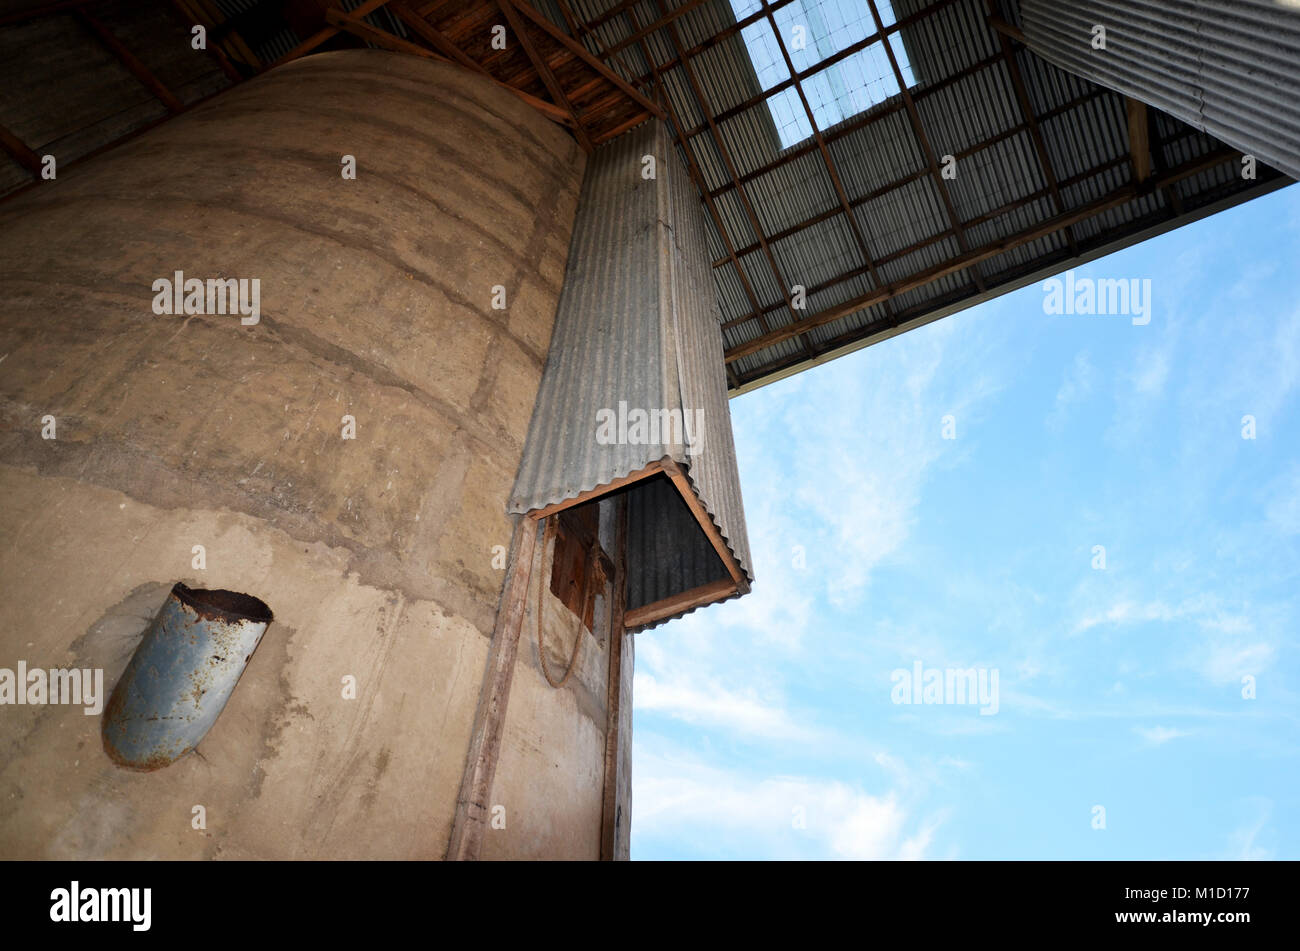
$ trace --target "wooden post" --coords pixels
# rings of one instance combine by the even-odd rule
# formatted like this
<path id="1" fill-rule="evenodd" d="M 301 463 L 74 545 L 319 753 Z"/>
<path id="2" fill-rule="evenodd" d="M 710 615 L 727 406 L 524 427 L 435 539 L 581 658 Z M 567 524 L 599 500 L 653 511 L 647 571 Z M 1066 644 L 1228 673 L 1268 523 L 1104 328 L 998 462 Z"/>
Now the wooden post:
<path id="1" fill-rule="evenodd" d="M 1151 176 L 1151 160 L 1147 109 L 1146 104 L 1129 97 L 1125 97 L 1126 112 L 1128 128 L 1130 152 L 1135 181 L 1142 182 Z"/>
<path id="2" fill-rule="evenodd" d="M 622 493 L 616 497 L 613 596 L 608 639 L 609 653 L 607 692 L 607 716 L 602 807 L 600 859 L 604 862 L 617 859 L 617 822 L 621 805 L 624 813 L 623 822 L 628 821 L 626 804 L 619 802 L 618 763 L 625 738 L 621 736 L 622 717 L 620 707 L 622 692 L 624 643 L 626 638 L 624 619 L 626 602 L 627 536 L 627 495 Z"/>
<path id="3" fill-rule="evenodd" d="M 522 517 L 516 521 L 510 557 L 471 734 L 464 772 L 454 815 L 446 856 L 447 860 L 476 860 L 479 856 L 489 811 L 489 801 L 499 755 L 506 713 L 515 666 L 538 532 L 545 526 L 532 518 Z"/>

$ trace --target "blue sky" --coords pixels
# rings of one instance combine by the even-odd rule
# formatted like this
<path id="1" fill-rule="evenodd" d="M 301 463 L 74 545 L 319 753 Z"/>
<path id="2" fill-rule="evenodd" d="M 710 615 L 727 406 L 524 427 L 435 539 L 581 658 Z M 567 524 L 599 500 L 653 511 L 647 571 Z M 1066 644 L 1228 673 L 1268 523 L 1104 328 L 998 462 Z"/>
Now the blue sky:
<path id="1" fill-rule="evenodd" d="M 1047 316 L 1041 282 L 731 401 L 756 579 L 752 595 L 636 636 L 632 858 L 1300 858 L 1300 712 L 1296 653 L 1300 556 L 1300 188 L 1291 187 L 1076 269 L 1076 277 L 1151 279 L 1152 320 L 1142 327 L 1123 316 Z M 892 672 L 922 668 L 998 670 L 999 710 L 986 716 L 973 704 L 894 704 Z M 1255 699 L 1243 698 L 1243 676 L 1255 678 Z M 1246 415 L 1255 417 L 1255 439 L 1242 438 Z M 944 439 L 943 417 L 951 415 L 956 438 Z M 1105 829 L 1094 828 L 1096 806 L 1104 807 Z"/>

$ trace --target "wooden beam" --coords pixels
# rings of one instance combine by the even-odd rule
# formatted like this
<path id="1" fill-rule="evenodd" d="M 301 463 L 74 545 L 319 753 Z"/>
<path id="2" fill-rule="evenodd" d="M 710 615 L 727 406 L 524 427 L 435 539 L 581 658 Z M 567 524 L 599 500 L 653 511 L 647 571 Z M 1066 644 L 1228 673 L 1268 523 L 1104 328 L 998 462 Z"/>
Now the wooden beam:
<path id="1" fill-rule="evenodd" d="M 1057 213 L 1062 213 L 1066 210 L 1064 200 L 1058 186 L 1053 166 L 1043 137 L 1016 58 L 1011 39 L 1005 33 L 999 33 L 998 39 L 1022 116 L 1026 124 Z M 1072 228 L 1066 228 L 1065 234 L 1072 256 L 1077 256 L 1078 250 L 1076 239 Z M 987 0 L 988 9 L 992 12 L 995 8 L 996 0 Z M 990 22 L 997 18 L 991 15 Z"/>
<path id="2" fill-rule="evenodd" d="M 560 107 L 537 98 L 522 90 L 502 82 L 464 52 L 454 43 L 404 2 L 393 4 L 392 10 L 414 34 L 428 43 L 436 50 L 462 66 L 488 78 L 497 85 L 515 95 L 531 107 L 543 113 L 547 118 L 569 127 L 576 125 L 576 121 Z"/>
<path id="3" fill-rule="evenodd" d="M 835 126 L 823 135 L 828 144 L 886 119 L 905 108 L 905 104 L 900 100 L 896 102 L 883 102 L 862 114 Z M 971 76 L 996 65 L 1001 61 L 1001 54 L 997 53 L 971 64 L 960 71 L 917 90 L 912 99 L 918 102 L 927 97 L 952 86 Z M 811 142 L 784 151 L 779 157 L 742 175 L 740 180 L 741 184 L 745 184 L 789 163 L 796 161 L 816 149 L 816 144 Z M 734 187 L 731 183 L 725 183 L 710 191 L 711 197 L 717 197 Z M 722 113 L 714 119 L 722 122 Z M 706 124 L 701 131 L 707 131 Z M 697 134 L 693 129 L 691 135 Z"/>
<path id="4" fill-rule="evenodd" d="M 574 133 L 585 152 L 590 153 L 595 149 L 589 135 L 583 125 L 577 111 L 568 100 L 561 85 L 545 59 L 535 47 L 511 0 L 496 0 L 498 5 L 529 59 L 532 63 L 555 103 L 565 109 L 574 119 Z"/>
<path id="5" fill-rule="evenodd" d="M 987 18 L 988 25 L 999 34 L 1026 46 L 1028 45 L 1023 31 L 1009 23 L 999 16 L 990 14 Z"/>
<path id="6" fill-rule="evenodd" d="M 17 162 L 38 178 L 40 177 L 42 166 L 40 157 L 20 139 L 4 126 L 0 124 L 0 146 Z"/>
<path id="7" fill-rule="evenodd" d="M 522 14 L 589 66 L 652 114 L 660 118 L 665 118 L 665 112 L 661 107 L 646 97 L 582 46 L 560 30 L 524 0 L 501 0 L 503 5 L 509 5 Z"/>
<path id="8" fill-rule="evenodd" d="M 957 243 L 962 252 L 970 252 L 969 244 L 952 200 L 948 186 L 941 173 L 935 151 L 926 132 L 919 112 L 900 66 L 892 44 L 886 40 L 882 45 L 906 107 L 914 134 L 927 160 L 935 186 L 951 226 L 954 230 Z M 976 287 L 982 292 L 986 289 L 981 269 L 973 263 L 970 267 L 970 274 Z M 884 34 L 885 28 L 875 0 L 867 0 L 878 31 Z"/>
<path id="9" fill-rule="evenodd" d="M 535 520 L 544 519 L 557 512 L 603 496 L 613 491 L 663 472 L 663 461 L 671 458 L 666 456 L 642 469 L 610 482 L 581 493 L 576 496 L 528 513 L 528 517 Z"/>
<path id="10" fill-rule="evenodd" d="M 1073 211 L 1050 219 L 1033 228 L 998 240 L 898 281 L 827 309 L 812 317 L 782 327 L 726 350 L 724 359 L 729 363 L 819 326 L 832 322 L 870 305 L 932 282 L 946 275 L 1006 252 L 1119 206 L 1151 191 L 1227 161 L 1240 153 L 1230 149 L 1220 149 L 1185 164 L 1163 176 L 1145 184 L 1130 184 Z"/>
<path id="11" fill-rule="evenodd" d="M 729 580 L 723 580 L 707 584 L 645 606 L 627 611 L 625 615 L 625 625 L 630 628 L 640 627 L 717 601 L 735 594 L 737 590 L 736 582 Z"/>
<path id="12" fill-rule="evenodd" d="M 509 560 L 477 706 L 446 854 L 447 860 L 476 860 L 479 856 L 490 810 L 490 798 L 502 740 L 505 719 L 516 662 L 538 532 L 543 526 L 533 519 L 521 518 L 516 521 Z"/>
<path id="13" fill-rule="evenodd" d="M 1149 178 L 1152 170 L 1147 107 L 1145 103 L 1126 96 L 1124 100 L 1126 109 L 1130 154 L 1135 180 L 1141 182 Z"/>
<path id="14" fill-rule="evenodd" d="M 323 28 L 270 64 L 267 68 L 271 69 L 285 64 L 310 52 L 338 34 L 343 27 L 332 25 Z M 366 0 L 360 6 L 349 12 L 348 16 L 359 19 L 371 13 L 385 5 L 389 0 Z M 332 9 L 327 12 L 327 22 L 329 13 L 336 13 L 340 12 Z"/>
<path id="15" fill-rule="evenodd" d="M 600 857 L 603 862 L 616 859 L 617 822 L 621 805 L 618 794 L 618 765 L 624 740 L 621 734 L 621 712 L 624 648 L 627 637 L 625 624 L 627 557 L 627 498 L 625 494 L 614 498 L 615 542 L 613 588 L 609 617 L 605 753 L 603 782 Z"/>
<path id="16" fill-rule="evenodd" d="M 446 62 L 446 57 L 419 45 L 370 25 L 352 16 L 331 8 L 326 11 L 326 19 L 328 23 L 361 39 L 373 43 L 392 52 L 402 52 L 437 61 Z"/>
<path id="17" fill-rule="evenodd" d="M 215 24 L 202 9 L 193 8 L 184 0 L 171 0 L 172 5 L 184 22 L 191 26 L 202 25 L 208 34 L 207 50 L 217 62 L 224 74 L 235 83 L 242 81 L 244 77 L 235 67 L 219 43 L 214 40 L 213 35 Z"/>
<path id="18" fill-rule="evenodd" d="M 968 230 L 1043 198 L 1050 198 L 1050 190 L 1046 187 L 1009 201 L 978 216 L 963 220 L 962 224 Z M 1129 164 L 1129 157 L 1124 155 L 1059 181 L 1060 188 L 1067 188 Z M 877 259 L 877 265 L 882 266 L 953 235 L 949 227 Z M 810 296 L 857 277 L 866 272 L 864 268 L 855 268 L 837 275 L 808 288 L 807 292 Z M 898 180 L 852 201 L 854 206 L 896 189 L 904 180 Z M 1199 130 L 1185 126 L 1182 132 L 1164 141 L 1165 146 L 1200 134 Z M 725 329 L 742 324 L 754 318 L 754 314 L 749 313 L 726 319 L 721 326 Z M 762 314 L 772 313 L 784 306 L 784 302 L 774 302 L 763 307 Z M 820 216 L 821 220 L 833 216 L 838 211 L 834 207 Z M 907 180 L 912 180 L 926 174 L 924 170 L 912 173 Z M 1166 193 L 1176 199 L 1177 191 L 1165 185 Z M 1110 92 L 1099 88 L 1085 95 L 1094 95 Z M 756 245 L 737 253 L 751 253 Z M 780 239 L 784 233 L 771 236 L 773 241 Z M 1159 168 L 1161 175 L 1167 169 Z"/>
<path id="19" fill-rule="evenodd" d="M 575 17 L 564 0 L 554 0 L 564 18 L 571 35 L 581 46 L 584 37 L 594 45 L 596 58 L 602 61 L 607 58 L 611 59 L 610 67 L 614 66 L 613 57 L 609 57 L 598 34 L 592 29 Z M 627 70 L 629 74 L 635 74 L 635 67 Z M 637 87 L 644 87 L 646 83 L 642 82 Z M 616 69 L 615 74 L 619 75 Z"/>
<path id="20" fill-rule="evenodd" d="M 771 29 L 789 72 L 794 79 L 794 87 L 801 101 L 812 133 L 839 202 L 840 209 L 857 244 L 873 284 L 878 287 L 884 283 L 878 271 L 838 173 L 802 84 L 797 77 L 797 72 L 770 6 L 764 1 L 761 6 L 767 14 Z M 883 304 L 887 316 L 892 317 L 892 307 L 886 300 Z M 776 244 L 775 239 L 771 239 L 771 243 Z"/>
<path id="21" fill-rule="evenodd" d="M 261 60 L 237 30 L 228 25 L 224 12 L 215 0 L 189 0 L 192 5 L 204 12 L 215 25 L 215 33 L 221 37 L 221 43 L 229 48 L 229 52 L 234 54 L 236 60 L 258 72 L 264 68 Z"/>
<path id="22" fill-rule="evenodd" d="M 127 70 L 174 114 L 184 110 L 184 105 L 140 60 L 125 47 L 99 19 L 83 7 L 77 10 L 80 18 Z"/>
<path id="23" fill-rule="evenodd" d="M 928 167 L 911 172 L 850 200 L 849 205 L 855 208 L 889 194 L 929 174 Z M 960 161 L 1029 130 L 1031 125 L 1027 122 L 1021 122 L 953 154 Z M 839 211 L 833 207 L 768 236 L 768 241 L 774 244 L 801 232 L 836 215 Z M 1078 106 L 1114 93 L 1103 87 L 1095 86 L 1085 93 L 1044 113 L 1041 119 L 1046 119 Z M 736 250 L 742 256 L 758 250 L 757 242 Z M 711 262 L 714 268 L 724 267 L 728 262 L 728 258 L 720 257 Z M 963 220 L 963 225 L 967 228 L 973 227 L 969 221 Z M 1049 188 L 1044 190 L 1044 194 L 1051 194 Z M 950 229 L 943 234 L 952 234 Z M 824 136 L 829 143 L 830 136 Z M 883 256 L 877 263 L 884 261 Z"/>
<path id="24" fill-rule="evenodd" d="M 707 2 L 707 0 L 687 0 L 684 4 L 673 9 L 666 11 L 661 8 L 661 15 L 658 20 L 653 21 L 642 29 L 637 30 L 634 34 L 612 45 L 606 53 L 611 56 L 649 36 L 662 27 L 666 26 L 685 14 Z"/>

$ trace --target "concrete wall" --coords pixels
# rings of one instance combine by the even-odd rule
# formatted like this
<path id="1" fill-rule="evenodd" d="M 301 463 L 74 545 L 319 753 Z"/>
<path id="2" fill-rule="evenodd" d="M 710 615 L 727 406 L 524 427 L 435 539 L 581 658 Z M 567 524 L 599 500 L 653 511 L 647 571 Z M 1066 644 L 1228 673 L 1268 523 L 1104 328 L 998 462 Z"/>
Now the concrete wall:
<path id="1" fill-rule="evenodd" d="M 579 624 L 576 616 L 549 590 L 556 541 L 552 537 L 545 547 L 539 544 L 535 553 L 515 669 L 490 804 L 500 821 L 487 829 L 480 857 L 484 859 L 527 858 L 599 859 L 608 708 L 609 620 L 613 592 L 611 583 L 598 595 L 592 632 Z M 540 588 L 547 670 L 559 682 L 574 657 L 574 671 L 561 688 L 553 688 L 542 671 L 537 632 L 537 611 Z M 601 503 L 602 545 L 612 551 L 614 506 L 608 501 Z M 630 760 L 630 721 L 620 736 Z M 574 655 L 575 638 L 582 640 Z"/>
<path id="2" fill-rule="evenodd" d="M 102 667 L 110 690 L 172 582 L 240 590 L 266 600 L 277 616 L 219 721 L 194 754 L 155 774 L 134 774 L 111 766 L 100 745 L 99 718 L 67 706 L 0 706 L 0 857 L 440 857 L 445 847 L 503 575 L 491 549 L 511 541 L 505 510 L 550 336 L 584 161 L 572 139 L 510 95 L 459 69 L 401 55 L 362 50 L 311 56 L 234 90 L 0 207 L 0 663 L 0 667 Z M 520 670 L 496 787 L 515 804 L 507 828 L 521 835 L 516 853 L 593 857 L 598 837 L 601 712 L 578 691 L 541 693 Z M 260 278 L 262 321 L 244 327 L 237 316 L 155 316 L 151 283 L 179 269 L 190 277 Z M 585 795 L 559 808 L 549 795 L 578 787 Z M 509 309 L 491 309 L 492 285 L 505 285 Z M 357 156 L 357 180 L 340 177 L 342 155 Z M 356 417 L 356 440 L 341 439 L 343 415 Z M 206 546 L 206 570 L 192 568 L 192 546 Z M 57 439 L 41 438 L 45 415 L 57 418 Z M 192 828 L 193 806 L 206 807 L 206 830 Z M 356 699 L 343 699 L 341 679 L 356 677 Z"/>

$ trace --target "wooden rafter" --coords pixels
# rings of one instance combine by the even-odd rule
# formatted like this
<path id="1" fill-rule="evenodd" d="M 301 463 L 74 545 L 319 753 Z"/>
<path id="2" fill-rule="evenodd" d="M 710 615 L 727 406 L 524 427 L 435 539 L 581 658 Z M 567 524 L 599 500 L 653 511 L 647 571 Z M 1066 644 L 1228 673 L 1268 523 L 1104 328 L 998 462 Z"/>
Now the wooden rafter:
<path id="1" fill-rule="evenodd" d="M 282 65 L 310 52 L 337 35 L 344 28 L 336 24 L 332 24 L 321 29 L 286 53 L 267 67 L 269 69 Z M 346 17 L 359 21 L 364 17 L 384 6 L 389 0 L 366 0 L 355 9 L 347 13 Z M 330 9 L 327 13 L 327 23 L 329 20 L 329 13 L 340 14 L 338 10 Z"/>
<path id="2" fill-rule="evenodd" d="M 601 76 L 639 104 L 654 116 L 661 118 L 666 117 L 663 109 L 645 96 L 580 44 L 562 32 L 524 0 L 499 0 L 503 6 L 510 6 L 526 17 L 549 36 L 576 56 Z"/>
<path id="3" fill-rule="evenodd" d="M 447 54 L 441 53 L 441 45 L 433 40 L 434 35 L 442 36 L 425 22 L 424 27 L 428 35 L 412 26 L 413 32 L 430 42 L 438 51 L 432 50 L 361 21 L 354 16 L 331 9 L 326 12 L 326 21 L 333 26 L 390 51 L 407 53 L 442 62 L 455 61 L 487 76 L 553 120 L 570 127 L 576 127 L 576 120 L 570 111 L 539 99 L 517 88 L 498 81 L 447 41 Z M 403 12 L 401 7 L 396 7 L 395 12 L 402 18 Z"/>
<path id="4" fill-rule="evenodd" d="M 828 175 L 832 182 L 839 204 L 839 209 L 846 219 L 865 263 L 866 270 L 875 286 L 880 287 L 883 283 L 849 200 L 841 178 L 830 154 L 809 101 L 801 83 L 797 77 L 795 68 L 770 5 L 764 0 L 761 7 L 767 15 L 771 29 L 790 74 L 794 79 L 794 87 L 803 106 L 813 137 L 816 142 Z M 892 315 L 890 302 L 884 301 L 886 313 Z"/>
<path id="5" fill-rule="evenodd" d="M 1127 121 L 1130 155 L 1135 181 L 1142 182 L 1150 176 L 1152 171 L 1150 145 L 1148 134 L 1148 112 L 1146 104 L 1127 96 L 1124 99 Z"/>
<path id="6" fill-rule="evenodd" d="M 1010 200 L 973 218 L 963 220 L 963 225 L 969 230 L 1050 196 L 1049 190 L 1044 187 L 1026 195 Z M 884 266 L 953 235 L 951 229 L 943 229 L 877 259 L 877 265 Z M 1121 156 L 1060 181 L 1061 188 L 1071 187 L 1128 165 L 1128 156 Z M 807 289 L 810 296 L 858 277 L 866 269 L 858 268 L 840 274 Z M 742 324 L 754 318 L 751 313 L 724 320 L 722 327 L 728 328 Z M 1197 130 L 1189 127 L 1162 143 L 1168 145 L 1197 134 Z M 763 310 L 765 314 L 780 310 L 784 302 L 768 304 Z M 1177 196 L 1172 186 L 1166 185 L 1163 190 Z"/>
<path id="7" fill-rule="evenodd" d="M 202 25 L 209 35 L 206 48 L 226 76 L 233 82 L 240 82 L 244 77 L 234 65 L 220 43 L 215 40 L 215 31 L 216 23 L 198 3 L 192 5 L 186 0 L 171 0 L 171 4 L 183 20 L 193 26 Z"/>
<path id="8" fill-rule="evenodd" d="M 850 200 L 850 206 L 856 208 L 894 192 L 929 174 L 927 167 L 911 172 Z M 1029 122 L 1023 122 L 990 136 L 953 154 L 958 161 L 968 158 L 1029 130 Z M 831 208 L 768 236 L 773 243 L 789 238 L 838 214 L 838 208 Z M 1044 113 L 1039 120 L 1048 119 L 1108 95 L 1109 91 L 1099 87 L 1094 88 Z M 740 255 L 756 252 L 759 246 L 755 243 L 737 250 Z M 712 263 L 715 268 L 725 265 L 727 258 L 718 258 Z M 1050 194 L 1050 189 L 1044 189 L 1044 194 Z"/>
<path id="9" fill-rule="evenodd" d="M 463 66 L 488 78 L 552 120 L 570 127 L 576 122 L 571 115 L 558 106 L 540 99 L 516 87 L 507 85 L 494 77 L 482 66 L 466 54 L 441 32 L 424 19 L 406 3 L 393 4 L 392 10 L 412 32 L 445 56 Z"/>
<path id="10" fill-rule="evenodd" d="M 1064 213 L 1066 206 L 1058 185 L 1054 170 L 1039 123 L 1036 118 L 1024 79 L 1014 52 L 1011 37 L 1005 32 L 995 30 L 1003 58 L 1006 64 L 1016 98 L 1032 142 L 1054 206 L 1058 214 Z M 1078 254 L 1077 243 L 1073 228 L 1068 228 L 1063 231 L 1073 256 Z M 995 18 L 996 0 L 987 0 L 987 6 L 990 12 L 990 21 Z"/>
<path id="11" fill-rule="evenodd" d="M 185 106 L 134 54 L 121 43 L 108 27 L 85 7 L 78 7 L 77 12 L 81 20 L 97 37 L 103 46 L 109 50 L 127 70 L 174 114 L 184 111 Z"/>
<path id="12" fill-rule="evenodd" d="M 875 108 L 824 133 L 825 142 L 830 143 L 882 121 L 905 109 L 904 103 L 900 99 L 895 102 L 885 102 Z M 978 61 L 952 75 L 928 84 L 913 94 L 913 99 L 918 102 L 931 95 L 951 87 L 977 73 L 994 66 L 1002 60 L 999 52 Z M 816 150 L 815 143 L 810 142 L 784 151 L 775 159 L 744 174 L 740 181 L 745 184 L 783 166 L 791 163 Z M 712 197 L 718 197 L 735 187 L 729 182 L 721 185 L 711 191 Z M 722 121 L 718 116 L 715 121 Z"/>
<path id="13" fill-rule="evenodd" d="M 969 253 L 970 246 L 957 214 L 948 186 L 940 170 L 936 153 L 926 132 L 920 115 L 891 43 L 885 40 L 882 45 L 904 102 L 914 134 L 926 158 L 932 178 L 951 226 L 954 230 L 957 243 L 963 253 Z M 979 265 L 974 263 L 970 267 L 970 274 L 978 291 L 984 291 L 986 287 Z M 878 31 L 884 34 L 885 28 L 875 0 L 867 0 Z"/>
<path id="14" fill-rule="evenodd" d="M 513 0 L 497 0 L 497 5 L 508 21 L 511 29 L 543 82 L 555 103 L 567 111 L 574 120 L 574 132 L 584 151 L 590 153 L 594 148 L 591 138 L 584 126 L 580 114 L 573 106 L 566 95 L 562 86 L 547 62 L 545 57 L 540 54 L 522 21 Z"/>
<path id="15" fill-rule="evenodd" d="M 809 330 L 838 320 L 871 305 L 924 285 L 1059 231 L 1070 225 L 1089 219 L 1149 193 L 1153 190 L 1186 178 L 1235 158 L 1239 153 L 1230 149 L 1220 149 L 1185 164 L 1161 177 L 1143 184 L 1131 183 L 1066 214 L 1057 216 L 1022 232 L 992 242 L 863 295 L 833 306 L 811 317 L 779 328 L 726 350 L 725 361 L 733 362 L 787 339 L 804 334 Z"/>
<path id="16" fill-rule="evenodd" d="M 0 125 L 0 147 L 16 161 L 38 178 L 41 172 L 41 158 L 16 135 L 4 126 Z"/>

